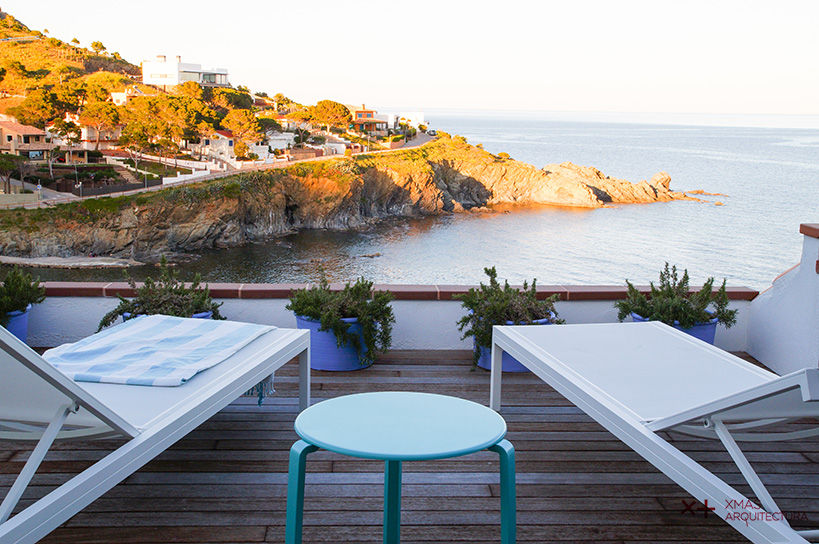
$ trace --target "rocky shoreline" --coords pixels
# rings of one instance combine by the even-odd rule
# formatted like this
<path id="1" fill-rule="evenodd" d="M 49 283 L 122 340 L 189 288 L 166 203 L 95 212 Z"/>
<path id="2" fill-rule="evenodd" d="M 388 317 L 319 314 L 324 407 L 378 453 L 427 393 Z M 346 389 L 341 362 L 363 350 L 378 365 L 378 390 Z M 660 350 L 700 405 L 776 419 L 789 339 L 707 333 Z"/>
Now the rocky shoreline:
<path id="1" fill-rule="evenodd" d="M 494 206 L 502 207 L 543 204 L 591 209 L 620 204 L 650 203 L 700 199 L 670 189 L 670 176 L 662 172 L 637 183 L 607 176 L 595 168 L 565 163 L 548 165 L 541 169 L 510 159 L 497 157 L 456 137 L 445 137 L 415 149 L 297 164 L 282 170 L 246 173 L 214 181 L 128 197 L 89 200 L 38 210 L 10 210 L 0 212 L 0 255 L 29 258 L 105 255 L 131 262 L 152 261 L 163 255 L 195 252 L 204 249 L 237 246 L 285 234 L 301 228 L 346 229 L 362 227 L 388 217 L 406 217 L 490 210 Z"/>
<path id="2" fill-rule="evenodd" d="M 133 266 L 139 266 L 145 264 L 141 262 L 130 259 L 125 259 L 109 257 L 88 256 L 58 257 L 17 257 L 0 255 L 0 264 L 9 265 L 16 265 L 28 267 L 62 268 L 69 269 L 84 268 L 82 269 L 95 268 L 123 268 Z"/>

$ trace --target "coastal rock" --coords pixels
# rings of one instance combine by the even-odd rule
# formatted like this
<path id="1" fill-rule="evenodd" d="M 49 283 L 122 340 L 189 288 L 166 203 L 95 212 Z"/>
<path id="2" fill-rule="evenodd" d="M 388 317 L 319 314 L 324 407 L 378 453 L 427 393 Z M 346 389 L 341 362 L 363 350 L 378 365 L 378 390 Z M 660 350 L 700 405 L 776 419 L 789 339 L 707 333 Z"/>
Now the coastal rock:
<path id="1" fill-rule="evenodd" d="M 564 162 L 539 168 L 511 159 L 498 157 L 467 143 L 462 137 L 440 139 L 419 148 L 291 165 L 287 168 L 241 174 L 209 182 L 173 188 L 145 195 L 100 201 L 101 205 L 73 204 L 41 210 L 9 210 L 0 212 L 0 254 L 21 257 L 104 255 L 141 260 L 155 260 L 161 255 L 240 245 L 305 228 L 334 229 L 358 228 L 387 217 L 491 211 L 493 206 L 544 204 L 588 208 L 596 208 L 617 204 L 662 202 L 692 198 L 670 189 L 670 176 L 664 171 L 638 183 L 608 177 L 595 168 Z"/>

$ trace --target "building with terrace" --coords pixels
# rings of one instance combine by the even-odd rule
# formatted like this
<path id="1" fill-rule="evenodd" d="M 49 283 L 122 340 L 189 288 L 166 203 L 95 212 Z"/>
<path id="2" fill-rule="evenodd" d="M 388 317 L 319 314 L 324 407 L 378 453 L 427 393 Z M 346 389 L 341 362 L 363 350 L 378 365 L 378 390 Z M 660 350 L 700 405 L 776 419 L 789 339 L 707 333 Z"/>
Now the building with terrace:
<path id="1" fill-rule="evenodd" d="M 95 150 L 104 150 L 117 147 L 120 136 L 124 125 L 117 125 L 111 128 L 106 128 L 98 129 L 92 126 L 82 123 L 80 114 L 66 113 L 64 120 L 73 123 L 79 127 L 79 139 L 75 141 L 71 141 L 58 133 L 52 124 L 46 127 L 46 132 L 51 141 L 58 145 L 64 150 L 70 149 L 74 152 L 81 152 Z"/>
<path id="2" fill-rule="evenodd" d="M 46 132 L 35 127 L 22 124 L 12 121 L 0 121 L 0 152 L 8 153 L 21 156 L 33 161 L 45 161 L 53 148 L 55 147 L 46 137 Z"/>
<path id="3" fill-rule="evenodd" d="M 366 108 L 366 105 L 362 104 L 360 108 L 353 106 L 347 106 L 351 113 L 352 119 L 351 126 L 355 131 L 367 133 L 377 136 L 386 135 L 388 127 L 388 120 L 378 117 L 376 110 Z"/>
<path id="4" fill-rule="evenodd" d="M 201 64 L 183 63 L 179 55 L 170 60 L 164 55 L 159 55 L 153 60 L 146 60 L 142 62 L 142 83 L 159 87 L 164 90 L 168 90 L 185 82 L 192 81 L 206 87 L 229 87 L 228 70 L 224 68 L 203 68 Z"/>

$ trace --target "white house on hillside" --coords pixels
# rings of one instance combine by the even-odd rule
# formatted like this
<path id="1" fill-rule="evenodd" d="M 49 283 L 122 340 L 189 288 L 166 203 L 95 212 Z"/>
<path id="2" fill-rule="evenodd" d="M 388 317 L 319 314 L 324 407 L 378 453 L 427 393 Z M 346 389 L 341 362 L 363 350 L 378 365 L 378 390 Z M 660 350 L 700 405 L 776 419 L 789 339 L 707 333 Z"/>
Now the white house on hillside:
<path id="1" fill-rule="evenodd" d="M 390 112 L 376 115 L 376 118 L 387 122 L 390 129 L 397 129 L 400 123 L 404 122 L 410 126 L 417 128 L 420 125 L 424 125 L 426 124 L 424 112 L 416 111 L 403 111 L 399 112 Z"/>
<path id="2" fill-rule="evenodd" d="M 133 85 L 128 87 L 123 92 L 111 92 L 110 96 L 112 103 L 117 106 L 122 106 L 127 104 L 130 99 L 141 96 L 146 96 L 146 93 L 137 86 Z"/>
<path id="3" fill-rule="evenodd" d="M 165 90 L 188 81 L 194 81 L 204 86 L 220 86 L 225 87 L 230 86 L 228 79 L 228 70 L 223 68 L 213 68 L 203 69 L 201 64 L 183 63 L 180 56 L 175 56 L 174 60 L 170 60 L 164 55 L 158 55 L 155 60 L 146 60 L 142 62 L 142 83 L 161 87 Z"/>
<path id="4" fill-rule="evenodd" d="M 295 145 L 295 134 L 291 132 L 268 131 L 266 135 L 267 145 L 271 148 L 285 150 Z"/>
<path id="5" fill-rule="evenodd" d="M 72 145 L 67 141 L 59 136 L 52 126 L 47 126 L 46 131 L 49 137 L 56 144 L 66 147 L 70 147 L 75 150 L 93 150 L 97 148 L 97 140 L 98 136 L 96 128 L 81 124 L 79 114 L 66 113 L 64 120 L 71 122 L 79 126 L 80 130 L 79 141 Z M 99 149 L 101 150 L 116 147 L 123 128 L 121 124 L 109 130 L 102 129 L 99 134 Z"/>
<path id="6" fill-rule="evenodd" d="M 235 140 L 231 131 L 225 130 L 217 130 L 212 132 L 209 136 L 201 139 L 199 143 L 190 145 L 194 156 L 219 160 L 230 160 L 235 159 L 235 155 L 234 146 Z"/>

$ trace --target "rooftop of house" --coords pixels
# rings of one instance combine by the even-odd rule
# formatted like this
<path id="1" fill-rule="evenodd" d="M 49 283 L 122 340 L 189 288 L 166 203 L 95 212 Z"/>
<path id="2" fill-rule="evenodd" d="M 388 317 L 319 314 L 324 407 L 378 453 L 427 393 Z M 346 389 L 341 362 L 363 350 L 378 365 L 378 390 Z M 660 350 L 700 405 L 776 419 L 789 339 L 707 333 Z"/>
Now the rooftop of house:
<path id="1" fill-rule="evenodd" d="M 1 131 L 13 134 L 27 136 L 45 136 L 45 131 L 36 127 L 31 126 L 12 121 L 0 121 L 0 129 Z"/>
<path id="2" fill-rule="evenodd" d="M 354 118 L 352 122 L 355 123 L 370 123 L 387 124 L 387 121 L 383 119 L 375 118 L 377 117 L 374 117 L 370 118 Z"/>
<path id="3" fill-rule="evenodd" d="M 233 135 L 234 136 L 232 132 L 228 130 L 219 129 L 214 131 L 215 134 L 222 136 L 226 138 L 233 138 Z"/>
<path id="4" fill-rule="evenodd" d="M 368 108 L 367 108 L 365 104 L 363 104 L 359 107 L 352 105 L 347 105 L 347 107 L 350 112 L 354 114 L 358 112 L 365 112 L 376 113 L 376 110 Z"/>

